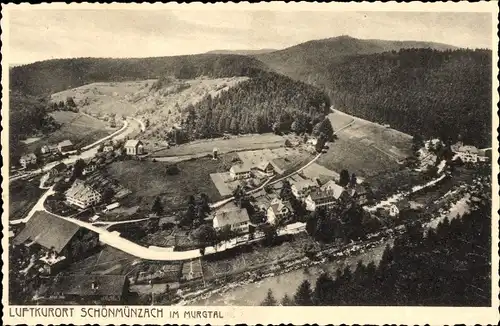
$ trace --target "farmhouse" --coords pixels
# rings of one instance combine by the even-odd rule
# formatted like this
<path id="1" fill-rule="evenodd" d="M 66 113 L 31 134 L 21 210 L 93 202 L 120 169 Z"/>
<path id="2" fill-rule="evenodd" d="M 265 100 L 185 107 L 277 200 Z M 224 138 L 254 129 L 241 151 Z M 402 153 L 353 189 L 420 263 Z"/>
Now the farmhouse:
<path id="1" fill-rule="evenodd" d="M 233 180 L 242 179 L 246 179 L 251 177 L 251 172 L 249 168 L 242 165 L 233 165 L 230 169 L 230 175 Z"/>
<path id="2" fill-rule="evenodd" d="M 41 153 L 44 154 L 56 153 L 58 150 L 58 149 L 57 145 L 45 145 L 41 147 Z"/>
<path id="3" fill-rule="evenodd" d="M 71 151 L 75 148 L 70 140 L 65 140 L 61 142 L 57 145 L 59 151 L 62 152 L 66 152 Z"/>
<path id="4" fill-rule="evenodd" d="M 65 171 L 66 171 L 67 167 L 67 165 L 61 162 L 62 163 L 59 163 L 51 169 L 50 168 L 49 173 L 48 171 L 49 176 L 56 176 L 60 174 Z"/>
<path id="5" fill-rule="evenodd" d="M 399 202 L 390 206 L 389 211 L 389 215 L 392 217 L 399 217 L 399 214 L 404 211 L 410 209 L 411 207 L 410 203 L 406 200 L 403 200 Z"/>
<path id="6" fill-rule="evenodd" d="M 274 166 L 268 161 L 265 160 L 261 162 L 254 168 L 258 171 L 267 175 L 268 176 L 272 176 L 275 172 Z"/>
<path id="7" fill-rule="evenodd" d="M 271 203 L 271 204 L 267 210 L 267 219 L 269 223 L 274 224 L 278 221 L 282 219 L 286 218 L 292 213 L 292 209 L 290 204 L 287 202 L 283 202 L 282 200 L 275 198 Z"/>
<path id="8" fill-rule="evenodd" d="M 310 193 L 312 191 L 317 188 L 318 188 L 318 184 L 314 181 L 309 179 L 305 179 L 300 181 L 293 184 L 292 184 L 291 188 L 292 192 L 296 198 L 300 200 L 304 200 Z"/>
<path id="9" fill-rule="evenodd" d="M 221 229 L 228 226 L 235 232 L 247 233 L 249 231 L 249 227 L 250 221 L 247 210 L 245 208 L 233 207 L 228 209 L 224 209 L 217 211 L 215 216 L 213 220 L 213 226 L 216 230 Z"/>
<path id="10" fill-rule="evenodd" d="M 37 160 L 37 158 L 35 154 L 33 153 L 28 153 L 30 154 L 23 155 L 20 159 L 20 163 L 23 168 L 25 168 L 30 165 L 36 164 Z"/>
<path id="11" fill-rule="evenodd" d="M 465 145 L 463 145 L 460 141 L 456 144 L 451 146 L 452 150 L 452 151 L 456 153 L 455 159 L 459 157 L 463 162 L 469 162 L 474 163 L 478 162 L 479 158 L 479 151 L 475 146 Z"/>
<path id="12" fill-rule="evenodd" d="M 71 204 L 79 207 L 84 209 L 94 205 L 98 203 L 102 200 L 102 195 L 100 191 L 80 180 L 76 180 L 73 184 L 71 188 L 66 192 L 66 200 Z"/>
<path id="13" fill-rule="evenodd" d="M 349 189 L 349 192 L 352 198 L 357 201 L 359 205 L 363 205 L 368 203 L 369 199 L 369 191 L 365 185 L 361 184 L 356 184 L 355 186 Z"/>
<path id="14" fill-rule="evenodd" d="M 330 208 L 347 199 L 348 195 L 344 188 L 336 184 L 332 181 L 330 181 L 322 186 L 321 189 L 314 191 L 306 198 L 306 209 L 310 211 L 314 211 L 320 207 Z"/>
<path id="15" fill-rule="evenodd" d="M 124 146 L 127 155 L 140 155 L 144 154 L 144 147 L 142 142 L 138 140 L 127 140 Z"/>
<path id="16" fill-rule="evenodd" d="M 110 152 L 114 150 L 114 146 L 113 145 L 108 143 L 109 144 L 104 145 L 103 150 L 103 152 L 108 153 L 106 152 Z"/>
<path id="17" fill-rule="evenodd" d="M 43 294 L 43 299 L 58 299 L 67 302 L 89 303 L 96 302 L 100 304 L 121 304 L 126 303 L 129 287 L 129 282 L 127 277 L 123 275 L 65 275 L 61 276 L 56 280 L 51 280 L 52 287 Z"/>

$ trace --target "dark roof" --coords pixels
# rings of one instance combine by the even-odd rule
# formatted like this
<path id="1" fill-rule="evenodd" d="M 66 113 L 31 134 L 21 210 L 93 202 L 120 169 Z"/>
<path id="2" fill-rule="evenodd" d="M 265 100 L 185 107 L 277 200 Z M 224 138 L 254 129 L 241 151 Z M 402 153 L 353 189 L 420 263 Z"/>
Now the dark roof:
<path id="1" fill-rule="evenodd" d="M 73 146 L 73 143 L 69 140 L 65 140 L 61 142 L 57 145 L 61 147 L 68 146 Z"/>
<path id="2" fill-rule="evenodd" d="M 78 225 L 57 217 L 47 212 L 41 211 L 37 211 L 26 224 L 25 228 L 13 239 L 14 244 L 20 244 L 33 241 L 38 244 L 47 249 L 51 249 L 53 247 L 56 252 L 60 253 L 75 235 L 79 229 Z"/>
<path id="3" fill-rule="evenodd" d="M 65 164 L 61 162 L 61 163 L 58 164 L 51 169 L 51 170 L 55 170 L 56 171 L 61 172 L 67 169 L 67 168 L 66 164 Z"/>
<path id="4" fill-rule="evenodd" d="M 237 208 L 226 209 L 222 209 L 216 212 L 215 218 L 218 223 L 218 227 L 222 227 L 227 225 L 231 225 L 236 223 L 249 221 L 249 217 L 246 208 L 241 208 L 235 207 Z"/>
<path id="5" fill-rule="evenodd" d="M 55 286 L 55 290 L 60 293 L 67 295 L 90 296 L 98 295 L 103 296 L 107 296 L 111 295 L 114 296 L 123 294 L 127 276 L 122 275 L 67 275 L 61 276 L 60 281 Z M 92 287 L 92 282 L 96 285 L 94 289 Z"/>

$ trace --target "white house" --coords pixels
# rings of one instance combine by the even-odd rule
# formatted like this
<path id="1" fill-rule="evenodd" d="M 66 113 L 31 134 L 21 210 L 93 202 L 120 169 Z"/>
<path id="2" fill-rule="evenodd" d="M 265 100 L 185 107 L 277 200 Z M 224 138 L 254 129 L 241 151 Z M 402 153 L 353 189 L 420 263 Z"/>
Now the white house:
<path id="1" fill-rule="evenodd" d="M 452 147 L 452 149 L 456 154 L 455 158 L 458 157 L 464 162 L 469 162 L 474 163 L 478 162 L 479 158 L 479 150 L 475 146 L 467 145 L 461 145 L 461 143 L 458 143 Z"/>
<path id="2" fill-rule="evenodd" d="M 124 146 L 127 155 L 140 155 L 144 154 L 144 147 L 142 142 L 138 140 L 127 140 Z"/>
<path id="3" fill-rule="evenodd" d="M 66 193 L 66 200 L 71 204 L 79 207 L 84 209 L 97 204 L 102 200 L 102 194 L 97 190 L 91 186 L 86 184 L 80 180 L 76 180 L 70 189 Z"/>
<path id="4" fill-rule="evenodd" d="M 108 153 L 106 152 L 110 152 L 114 150 L 114 146 L 111 144 L 106 144 L 103 148 L 103 152 Z"/>
<path id="5" fill-rule="evenodd" d="M 315 137 L 311 137 L 307 140 L 306 144 L 309 144 L 313 146 L 317 146 L 316 145 L 318 141 L 319 140 Z"/>
<path id="6" fill-rule="evenodd" d="M 284 202 L 280 199 L 276 199 L 271 202 L 271 203 L 267 210 L 267 219 L 269 223 L 274 224 L 281 219 L 288 217 L 292 212 L 292 208 L 288 202 Z"/>
<path id="7" fill-rule="evenodd" d="M 58 151 L 58 147 L 55 145 L 45 145 L 41 147 L 41 153 L 44 154 L 54 153 Z"/>
<path id="8" fill-rule="evenodd" d="M 274 166 L 268 161 L 264 160 L 265 161 L 261 161 L 255 168 L 260 172 L 265 174 L 269 176 L 272 176 L 275 172 Z"/>
<path id="9" fill-rule="evenodd" d="M 227 226 L 228 226 L 234 231 L 240 233 L 248 233 L 249 229 L 250 221 L 247 210 L 244 208 L 234 207 L 223 209 L 217 211 L 213 220 L 213 225 L 214 229 L 219 230 Z"/>
<path id="10" fill-rule="evenodd" d="M 305 200 L 306 204 L 306 209 L 310 211 L 314 211 L 318 208 L 322 207 L 331 208 L 349 198 L 349 196 L 343 187 L 336 184 L 332 181 L 330 181 L 317 190 L 312 192 Z"/>
<path id="11" fill-rule="evenodd" d="M 408 209 L 411 207 L 410 203 L 405 200 L 404 200 L 390 206 L 389 211 L 389 215 L 392 217 L 398 217 L 401 211 Z"/>
<path id="12" fill-rule="evenodd" d="M 230 169 L 230 175 L 233 180 L 242 179 L 246 179 L 251 177 L 251 171 L 249 168 L 242 165 L 233 165 Z"/>
<path id="13" fill-rule="evenodd" d="M 300 200 L 304 200 L 310 193 L 310 192 L 319 187 L 316 181 L 310 180 L 311 179 L 306 179 L 295 183 L 291 185 L 291 188 L 292 192 L 296 198 Z"/>
<path id="14" fill-rule="evenodd" d="M 36 164 L 37 160 L 37 158 L 35 154 L 34 153 L 31 153 L 21 156 L 20 161 L 21 166 L 24 168 L 25 168 L 30 165 L 35 164 Z"/>
<path id="15" fill-rule="evenodd" d="M 58 149 L 61 153 L 71 151 L 74 149 L 73 144 L 70 140 L 65 140 L 57 144 Z"/>

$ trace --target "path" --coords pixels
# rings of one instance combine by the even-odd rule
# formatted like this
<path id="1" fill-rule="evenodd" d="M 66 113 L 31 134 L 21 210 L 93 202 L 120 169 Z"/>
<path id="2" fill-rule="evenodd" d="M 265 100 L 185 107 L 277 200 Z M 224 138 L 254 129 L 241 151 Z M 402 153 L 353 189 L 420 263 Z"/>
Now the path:
<path id="1" fill-rule="evenodd" d="M 109 135 L 94 143 L 83 148 L 89 148 L 78 155 L 73 155 L 65 159 L 58 161 L 51 162 L 39 169 L 31 171 L 26 174 L 14 177 L 9 179 L 9 181 L 13 181 L 23 177 L 34 177 L 34 176 L 45 172 L 51 169 L 58 164 L 62 162 L 68 165 L 72 164 L 80 159 L 89 159 L 94 157 L 97 153 L 98 148 L 95 145 L 101 142 L 112 138 L 116 140 L 123 139 L 128 135 L 136 130 L 140 130 L 140 125 L 138 121 L 132 120 L 131 119 L 131 123 L 127 122 L 126 126 L 123 127 L 119 130 L 111 135 Z"/>
<path id="2" fill-rule="evenodd" d="M 43 211 L 45 210 L 44 203 L 48 196 L 49 196 L 55 193 L 53 189 L 53 187 L 50 187 L 40 198 L 27 215 L 27 216 L 21 219 L 15 220 L 10 221 L 9 223 L 13 225 L 24 223 L 28 222 L 35 213 L 35 212 L 39 211 Z"/>

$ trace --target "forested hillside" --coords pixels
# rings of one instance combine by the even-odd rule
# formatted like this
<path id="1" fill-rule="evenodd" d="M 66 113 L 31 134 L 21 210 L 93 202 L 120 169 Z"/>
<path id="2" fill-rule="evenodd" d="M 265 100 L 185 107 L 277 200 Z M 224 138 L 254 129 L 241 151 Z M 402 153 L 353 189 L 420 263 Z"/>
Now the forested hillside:
<path id="1" fill-rule="evenodd" d="M 317 279 L 315 287 L 311 287 L 309 281 L 304 281 L 298 288 L 292 300 L 288 296 L 282 300 L 282 305 L 326 305 L 330 306 L 347 305 L 448 306 L 491 306 L 491 200 L 488 205 L 484 203 L 477 209 L 459 219 L 441 222 L 436 230 L 429 230 L 425 236 L 420 224 L 408 225 L 406 233 L 396 240 L 393 247 L 387 247 L 378 266 L 372 262 L 367 265 L 359 262 L 355 270 L 351 271 L 348 267 L 343 270 L 338 270 L 334 277 L 324 273 Z M 269 301 L 270 293 L 263 304 Z"/>
<path id="2" fill-rule="evenodd" d="M 491 145 L 491 108 L 492 104 L 491 93 L 491 51 L 483 50 L 458 50 L 441 52 L 427 49 L 410 49 L 399 51 L 353 57 L 340 63 L 331 64 L 314 83 L 325 88 L 331 99 L 334 107 L 346 112 L 372 121 L 389 124 L 394 128 L 412 135 L 420 135 L 427 138 L 439 136 L 443 139 L 456 140 L 460 134 L 465 142 L 486 147 Z"/>
<path id="3" fill-rule="evenodd" d="M 201 54 L 197 55 L 166 57 L 122 59 L 102 58 L 85 58 L 49 60 L 11 68 L 10 73 L 10 89 L 32 95 L 49 95 L 53 93 L 95 82 L 102 82 L 155 79 L 165 75 L 172 75 L 178 78 L 186 79 L 204 75 L 210 77 L 216 78 L 238 76 L 248 76 L 253 68 L 265 68 L 264 64 L 253 58 L 245 56 L 217 54 Z"/>
<path id="4" fill-rule="evenodd" d="M 321 91 L 314 87 L 275 73 L 263 71 L 259 71 L 248 80 L 243 82 L 214 98 L 208 96 L 193 106 L 187 108 L 188 114 L 182 125 L 189 135 L 198 138 L 211 137 L 225 132 L 238 133 L 286 132 L 294 128 L 311 131 L 314 124 L 320 121 L 329 110 L 330 103 L 328 97 Z"/>

